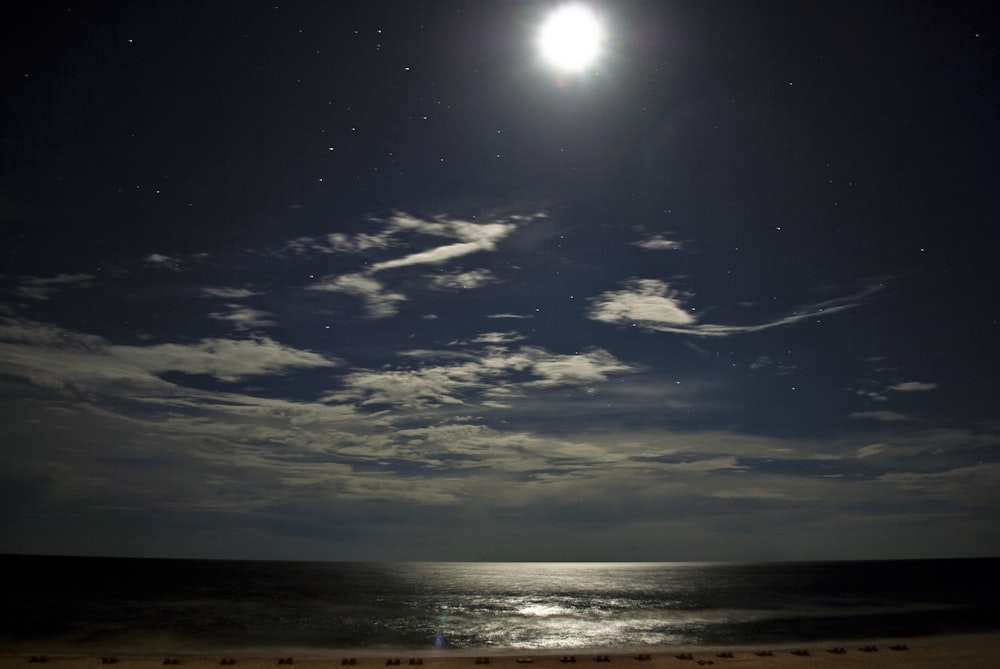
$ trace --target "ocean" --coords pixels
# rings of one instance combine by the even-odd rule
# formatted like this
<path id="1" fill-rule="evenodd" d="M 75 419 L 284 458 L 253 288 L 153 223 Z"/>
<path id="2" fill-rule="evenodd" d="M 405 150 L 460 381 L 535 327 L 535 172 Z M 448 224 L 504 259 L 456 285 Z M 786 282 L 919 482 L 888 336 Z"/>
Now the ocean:
<path id="1" fill-rule="evenodd" d="M 265 655 L 289 651 L 301 654 L 372 653 L 406 650 L 414 652 L 511 651 L 557 652 L 564 649 L 624 651 L 688 645 L 759 645 L 868 638 L 912 638 L 924 635 L 1000 630 L 1000 609 L 991 586 L 1000 565 L 1000 559 L 804 563 L 341 563 L 226 561 L 0 556 L 5 592 L 0 614 L 0 648 L 4 651 L 191 653 L 238 652 Z"/>

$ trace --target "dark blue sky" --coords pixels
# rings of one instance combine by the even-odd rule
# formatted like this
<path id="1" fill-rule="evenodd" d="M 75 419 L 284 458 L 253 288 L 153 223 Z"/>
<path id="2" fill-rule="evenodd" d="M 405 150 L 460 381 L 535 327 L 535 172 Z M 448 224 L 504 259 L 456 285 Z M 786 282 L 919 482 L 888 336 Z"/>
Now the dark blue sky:
<path id="1" fill-rule="evenodd" d="M 535 36 L 554 2 L 405 3 L 37 3 L 3 28 L 0 334 L 0 552 L 299 559 L 754 560 L 997 555 L 1000 470 L 998 243 L 997 33 L 975 3 L 591 2 L 607 34 L 599 59 L 580 74 L 561 74 L 540 59 Z"/>

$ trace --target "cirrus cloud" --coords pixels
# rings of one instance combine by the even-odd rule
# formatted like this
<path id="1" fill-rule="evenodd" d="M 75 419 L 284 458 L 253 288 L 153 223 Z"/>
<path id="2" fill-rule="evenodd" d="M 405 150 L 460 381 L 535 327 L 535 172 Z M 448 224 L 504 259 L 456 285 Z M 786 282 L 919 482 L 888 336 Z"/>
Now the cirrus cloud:
<path id="1" fill-rule="evenodd" d="M 599 322 L 639 327 L 648 330 L 706 337 L 719 337 L 761 331 L 780 326 L 793 324 L 812 318 L 828 315 L 857 307 L 867 298 L 881 289 L 881 284 L 872 284 L 853 295 L 798 307 L 792 313 L 759 323 L 742 325 L 730 325 L 699 322 L 692 312 L 684 308 L 685 295 L 662 280 L 633 278 L 625 282 L 623 290 L 607 291 L 591 299 L 588 317 Z"/>

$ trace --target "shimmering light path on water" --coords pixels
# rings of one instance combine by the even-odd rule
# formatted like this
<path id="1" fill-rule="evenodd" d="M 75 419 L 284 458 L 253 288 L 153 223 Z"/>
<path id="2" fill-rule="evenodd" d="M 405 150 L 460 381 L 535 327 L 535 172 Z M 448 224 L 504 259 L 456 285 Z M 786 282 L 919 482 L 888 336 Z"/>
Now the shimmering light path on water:
<path id="1" fill-rule="evenodd" d="M 5 557 L 0 560 L 13 588 L 0 625 L 1 642 L 8 647 L 39 642 L 77 649 L 144 647 L 167 640 L 198 648 L 279 647 L 442 650 L 470 648 L 555 650 L 567 648 L 625 649 L 670 645 L 756 644 L 1000 629 L 1000 610 L 983 584 L 1000 566 L 1000 560 L 743 564 L 296 563 Z"/>

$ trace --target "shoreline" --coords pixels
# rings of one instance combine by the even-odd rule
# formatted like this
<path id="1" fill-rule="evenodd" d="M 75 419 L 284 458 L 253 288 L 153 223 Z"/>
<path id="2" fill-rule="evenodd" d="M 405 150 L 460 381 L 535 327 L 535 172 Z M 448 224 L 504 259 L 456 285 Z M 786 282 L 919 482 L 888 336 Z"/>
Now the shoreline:
<path id="1" fill-rule="evenodd" d="M 230 649 L 226 652 L 176 648 L 172 653 L 131 651 L 118 654 L 26 651 L 0 649 L 0 669 L 20 669 L 29 664 L 40 669 L 151 669 L 164 666 L 177 666 L 189 669 L 213 669 L 219 666 L 234 666 L 240 669 L 270 669 L 277 667 L 312 669 L 331 669 L 348 666 L 354 669 L 378 669 L 382 667 L 420 667 L 424 669 L 471 669 L 488 664 L 493 669 L 567 669 L 581 665 L 594 668 L 617 664 L 619 669 L 662 669 L 705 666 L 751 669 L 837 669 L 841 668 L 878 669 L 895 667 L 912 669 L 946 667 L 986 669 L 1000 665 L 1000 631 L 965 634 L 888 639 L 881 638 L 761 645 L 651 647 L 642 649 L 473 649 L 426 649 L 370 648 L 357 649 L 259 648 Z"/>

